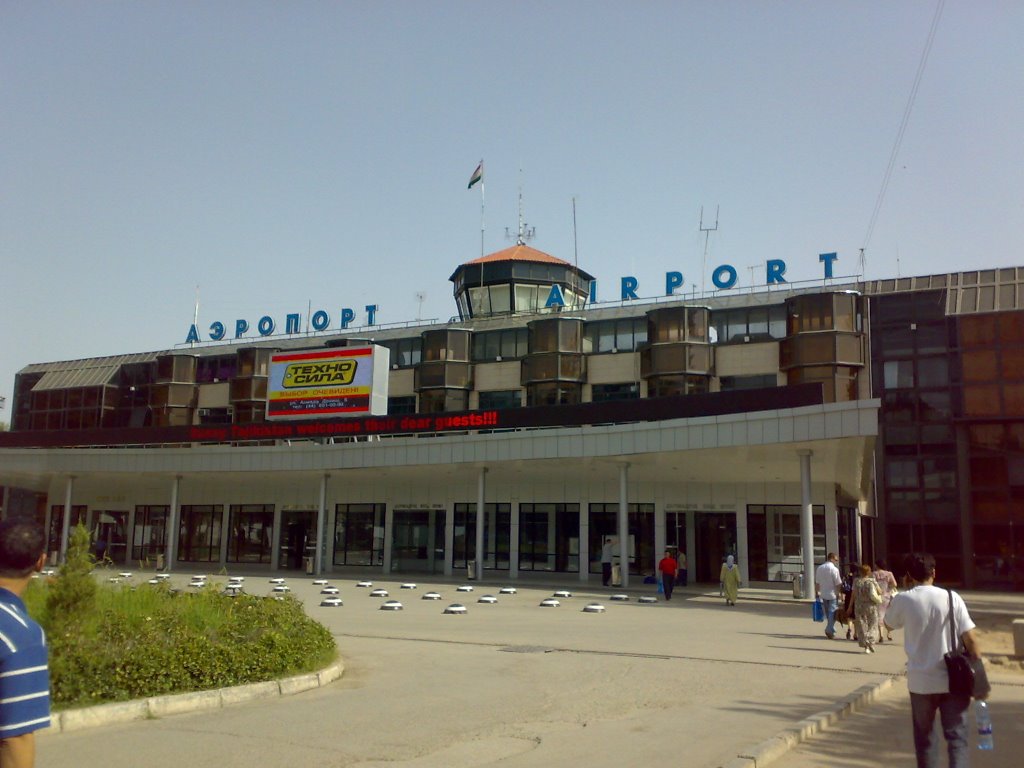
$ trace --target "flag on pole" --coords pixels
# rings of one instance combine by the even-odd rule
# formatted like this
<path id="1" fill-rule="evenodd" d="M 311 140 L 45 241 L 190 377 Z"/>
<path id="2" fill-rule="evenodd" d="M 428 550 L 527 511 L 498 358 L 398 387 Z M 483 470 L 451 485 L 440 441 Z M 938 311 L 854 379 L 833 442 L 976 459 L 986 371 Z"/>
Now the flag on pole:
<path id="1" fill-rule="evenodd" d="M 467 189 L 471 189 L 474 185 L 483 180 L 483 162 L 482 159 L 470 177 Z"/>

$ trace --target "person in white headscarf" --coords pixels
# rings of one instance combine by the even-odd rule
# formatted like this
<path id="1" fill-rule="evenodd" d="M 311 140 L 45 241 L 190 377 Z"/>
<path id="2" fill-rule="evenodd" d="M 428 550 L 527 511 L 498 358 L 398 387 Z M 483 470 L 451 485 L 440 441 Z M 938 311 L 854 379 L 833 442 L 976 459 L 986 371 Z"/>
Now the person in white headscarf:
<path id="1" fill-rule="evenodd" d="M 729 555 L 722 566 L 720 574 L 720 582 L 727 605 L 735 605 L 737 599 L 740 582 L 739 568 L 735 563 L 735 559 L 733 555 Z"/>

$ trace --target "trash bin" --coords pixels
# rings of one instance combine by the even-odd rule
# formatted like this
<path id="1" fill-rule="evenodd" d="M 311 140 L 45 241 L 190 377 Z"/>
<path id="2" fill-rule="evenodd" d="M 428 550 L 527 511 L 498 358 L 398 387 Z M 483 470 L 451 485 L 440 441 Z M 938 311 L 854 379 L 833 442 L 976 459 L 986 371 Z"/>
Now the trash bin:
<path id="1" fill-rule="evenodd" d="M 803 598 L 803 590 L 804 578 L 803 574 L 797 573 L 799 574 L 794 574 L 792 581 L 793 595 L 794 598 Z"/>
<path id="2" fill-rule="evenodd" d="M 621 572 L 621 566 L 618 564 L 613 564 L 612 569 L 611 581 L 611 585 L 617 587 L 621 587 L 622 583 Z"/>
<path id="3" fill-rule="evenodd" d="M 468 560 L 467 563 L 467 578 L 471 580 L 476 578 L 476 564 L 475 560 Z"/>
<path id="4" fill-rule="evenodd" d="M 157 554 L 156 559 L 156 570 L 160 571 L 164 570 L 164 560 L 165 556 L 161 553 L 162 554 Z"/>
<path id="5" fill-rule="evenodd" d="M 314 574 L 315 561 L 315 557 L 311 556 L 304 557 L 306 574 L 310 575 Z"/>

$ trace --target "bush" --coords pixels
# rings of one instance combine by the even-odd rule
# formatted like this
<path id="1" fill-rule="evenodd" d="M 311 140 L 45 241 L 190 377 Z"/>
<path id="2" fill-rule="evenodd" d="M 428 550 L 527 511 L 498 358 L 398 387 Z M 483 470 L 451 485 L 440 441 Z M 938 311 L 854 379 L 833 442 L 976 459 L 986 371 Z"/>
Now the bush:
<path id="1" fill-rule="evenodd" d="M 45 602 L 46 610 L 43 619 L 47 622 L 49 630 L 55 633 L 70 632 L 92 616 L 96 600 L 97 584 L 91 573 L 94 564 L 90 549 L 90 534 L 83 524 L 79 524 L 70 533 L 66 558 L 47 592 Z"/>
<path id="2" fill-rule="evenodd" d="M 89 590 L 59 585 L 65 574 L 64 570 L 53 583 L 44 587 L 47 611 L 40 618 L 47 630 L 50 647 L 51 697 L 56 709 L 257 682 L 318 669 L 333 660 L 336 652 L 334 639 L 326 629 L 305 615 L 301 603 L 292 598 L 281 600 L 243 595 L 232 598 L 220 594 L 212 586 L 197 593 L 177 594 L 164 585 L 119 588 L 103 586 L 93 592 L 93 606 L 87 615 L 65 602 L 70 594 L 86 595 Z M 26 600 L 39 603 L 39 596 L 26 593 Z M 50 612 L 60 606 L 62 617 Z"/>

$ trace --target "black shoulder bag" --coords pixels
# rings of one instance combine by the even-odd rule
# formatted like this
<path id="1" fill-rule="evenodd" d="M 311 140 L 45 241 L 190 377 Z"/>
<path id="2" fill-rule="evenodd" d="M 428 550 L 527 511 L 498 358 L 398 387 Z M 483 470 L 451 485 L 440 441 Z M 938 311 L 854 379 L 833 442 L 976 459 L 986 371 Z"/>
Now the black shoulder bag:
<path id="1" fill-rule="evenodd" d="M 943 656 L 947 667 L 949 686 L 949 692 L 954 695 L 972 697 L 982 699 L 986 698 L 990 690 L 987 674 L 982 660 L 970 656 L 962 649 L 960 639 L 956 633 L 953 609 L 952 592 L 947 589 L 949 600 L 949 622 L 952 650 Z"/>

